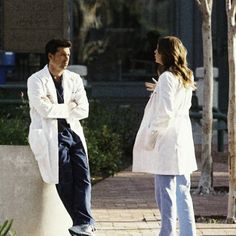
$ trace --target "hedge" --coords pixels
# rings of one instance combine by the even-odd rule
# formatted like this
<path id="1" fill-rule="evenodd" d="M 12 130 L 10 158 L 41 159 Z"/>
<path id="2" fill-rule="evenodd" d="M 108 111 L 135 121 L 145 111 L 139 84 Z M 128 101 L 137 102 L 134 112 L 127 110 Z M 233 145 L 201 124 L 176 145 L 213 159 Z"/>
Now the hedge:
<path id="1" fill-rule="evenodd" d="M 118 104 L 114 105 L 104 105 L 103 103 L 96 101 L 90 101 L 90 113 L 89 118 L 82 121 L 82 124 L 87 142 L 90 164 L 91 174 L 94 176 L 105 176 L 112 175 L 123 168 L 131 164 L 132 150 L 134 140 L 140 121 L 140 115 L 135 109 L 128 106 L 123 106 Z M 4 108 L 0 107 L 0 145 L 27 145 L 28 128 L 30 122 L 28 105 L 27 104 L 16 107 L 14 106 L 9 106 Z"/>

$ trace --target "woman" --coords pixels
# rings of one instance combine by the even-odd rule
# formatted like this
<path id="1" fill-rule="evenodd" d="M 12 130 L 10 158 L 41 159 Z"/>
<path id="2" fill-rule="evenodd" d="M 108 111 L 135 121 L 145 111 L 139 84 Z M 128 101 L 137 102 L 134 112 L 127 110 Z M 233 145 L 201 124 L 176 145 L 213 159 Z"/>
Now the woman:
<path id="1" fill-rule="evenodd" d="M 163 69 L 158 81 L 153 88 L 154 90 L 146 106 L 143 119 L 135 140 L 133 152 L 133 172 L 145 172 L 155 174 L 155 191 L 156 199 L 161 215 L 162 222 L 161 227 L 160 236 L 172 236 L 176 235 L 176 218 L 178 218 L 180 236 L 196 236 L 196 229 L 192 201 L 190 193 L 190 174 L 197 169 L 192 134 L 192 130 L 189 115 L 189 111 L 191 104 L 192 90 L 195 89 L 192 71 L 188 68 L 186 58 L 187 52 L 181 41 L 177 38 L 172 36 L 168 36 L 159 39 L 157 48 L 155 51 L 155 61 L 162 66 Z M 149 90 L 153 87 L 149 83 Z"/>

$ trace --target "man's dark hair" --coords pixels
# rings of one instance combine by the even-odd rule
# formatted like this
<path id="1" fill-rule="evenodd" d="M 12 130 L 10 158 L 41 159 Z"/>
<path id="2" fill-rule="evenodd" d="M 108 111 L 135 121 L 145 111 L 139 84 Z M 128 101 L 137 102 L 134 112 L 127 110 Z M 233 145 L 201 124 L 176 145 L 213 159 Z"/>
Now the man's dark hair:
<path id="1" fill-rule="evenodd" d="M 54 54 L 56 53 L 59 47 L 66 48 L 71 47 L 72 45 L 72 44 L 69 40 L 63 39 L 50 39 L 52 40 L 48 41 L 45 47 L 45 52 L 47 63 L 49 62 L 48 55 L 49 53 Z"/>

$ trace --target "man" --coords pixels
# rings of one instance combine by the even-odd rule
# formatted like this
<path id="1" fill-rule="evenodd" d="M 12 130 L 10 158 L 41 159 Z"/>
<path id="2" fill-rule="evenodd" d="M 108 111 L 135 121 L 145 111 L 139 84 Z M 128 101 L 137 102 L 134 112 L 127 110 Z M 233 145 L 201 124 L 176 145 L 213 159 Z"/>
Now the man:
<path id="1" fill-rule="evenodd" d="M 95 222 L 91 214 L 91 186 L 86 144 L 82 128 L 79 121 L 80 120 L 88 117 L 88 102 L 81 77 L 77 74 L 66 70 L 69 62 L 70 54 L 71 42 L 67 40 L 53 39 L 46 44 L 45 50 L 48 63 L 43 69 L 30 76 L 27 83 L 31 122 L 29 132 L 29 142 L 32 150 L 38 163 L 41 175 L 43 179 L 46 183 L 52 183 L 56 184 L 57 191 L 61 199 L 73 222 L 73 226 L 68 231 L 74 236 L 94 235 L 95 228 L 94 226 Z"/>

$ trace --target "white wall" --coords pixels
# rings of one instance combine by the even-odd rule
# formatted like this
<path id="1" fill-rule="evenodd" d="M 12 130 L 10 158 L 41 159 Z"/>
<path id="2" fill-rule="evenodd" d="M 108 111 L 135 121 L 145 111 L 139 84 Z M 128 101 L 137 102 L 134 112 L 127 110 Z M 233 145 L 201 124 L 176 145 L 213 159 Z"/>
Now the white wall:
<path id="1" fill-rule="evenodd" d="M 29 147 L 27 146 L 8 146 L 0 145 L 0 222 L 2 222 L 6 219 L 14 219 L 12 228 L 16 230 L 18 236 L 69 236 L 68 229 L 72 223 L 58 196 L 54 185 L 44 184 L 41 179 L 37 164 Z"/>

